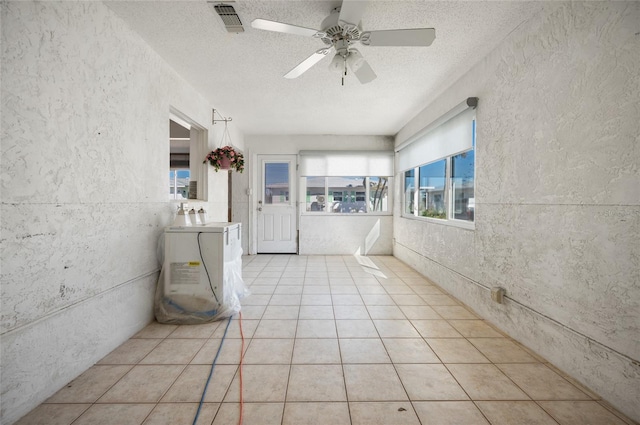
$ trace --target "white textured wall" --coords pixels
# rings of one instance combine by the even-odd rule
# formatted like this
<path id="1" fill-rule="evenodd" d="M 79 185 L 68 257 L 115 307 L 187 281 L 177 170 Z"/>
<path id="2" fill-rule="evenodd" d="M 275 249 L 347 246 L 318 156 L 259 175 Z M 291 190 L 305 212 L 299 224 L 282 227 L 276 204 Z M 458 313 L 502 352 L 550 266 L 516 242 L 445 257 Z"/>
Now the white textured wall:
<path id="1" fill-rule="evenodd" d="M 392 255 L 392 247 L 393 216 L 388 215 L 384 216 L 368 214 L 338 215 L 333 216 L 327 214 L 317 215 L 309 214 L 300 215 L 300 246 L 299 250 L 301 255 Z"/>
<path id="2" fill-rule="evenodd" d="M 256 234 L 257 219 L 255 209 L 257 205 L 259 169 L 256 168 L 258 154 L 290 154 L 297 155 L 300 150 L 334 150 L 391 151 L 393 147 L 393 139 L 388 136 L 303 135 L 247 135 L 244 140 L 249 160 L 247 170 L 243 175 L 233 174 L 233 220 L 249 224 L 243 228 L 243 252 L 255 254 L 257 241 Z M 347 225 L 356 223 L 357 217 L 324 216 L 326 218 L 304 216 L 298 218 L 299 240 L 300 253 L 304 255 L 316 254 L 333 255 L 354 253 L 375 223 L 368 219 L 357 221 L 357 232 L 350 236 L 342 238 L 343 245 L 336 244 L 332 228 L 345 229 Z M 381 229 L 379 239 L 373 247 L 376 254 L 391 254 L 392 217 L 377 216 L 380 220 Z M 248 195 L 247 189 L 252 189 L 252 194 Z M 295 193 L 299 193 L 298 187 Z"/>
<path id="3" fill-rule="evenodd" d="M 638 167 L 640 150 L 640 2 L 577 2 L 570 4 L 556 3 L 540 16 L 522 25 L 482 62 L 424 109 L 395 138 L 398 144 L 468 96 L 478 96 L 476 170 L 476 229 L 469 230 L 401 218 L 396 207 L 394 255 L 414 266 L 504 330 L 577 378 L 631 417 L 640 421 L 640 180 Z M 492 304 L 486 288 L 494 286 L 505 287 L 508 298 L 505 305 Z"/>
<path id="4" fill-rule="evenodd" d="M 153 297 L 158 270 L 155 247 L 162 228 L 173 221 L 175 206 L 168 202 L 167 191 L 169 112 L 171 105 L 208 129 L 212 147 L 221 131 L 210 128 L 211 105 L 178 76 L 168 65 L 101 2 L 27 2 L 2 2 L 1 171 L 1 253 L 2 424 L 12 423 L 151 321 Z M 206 204 L 212 217 L 226 217 L 226 176 L 210 173 L 209 186 L 210 202 Z"/>

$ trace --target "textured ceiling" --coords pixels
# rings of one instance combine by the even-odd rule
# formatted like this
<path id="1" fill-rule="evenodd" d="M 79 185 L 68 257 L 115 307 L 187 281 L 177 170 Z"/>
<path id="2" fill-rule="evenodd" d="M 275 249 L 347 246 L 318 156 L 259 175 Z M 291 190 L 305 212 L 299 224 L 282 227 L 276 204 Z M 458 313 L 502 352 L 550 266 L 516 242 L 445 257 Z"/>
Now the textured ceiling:
<path id="1" fill-rule="evenodd" d="M 379 78 L 364 86 L 352 75 L 348 75 L 342 87 L 340 74 L 327 69 L 331 58 L 327 57 L 296 80 L 281 77 L 324 44 L 317 39 L 253 29 L 250 24 L 254 18 L 263 18 L 318 29 L 322 21 L 341 1 L 265 1 L 239 0 L 232 3 L 244 24 L 245 32 L 237 34 L 228 33 L 219 17 L 205 1 L 106 1 L 107 5 L 145 39 L 169 64 L 237 125 L 246 134 L 297 134 L 394 135 L 436 96 L 475 65 L 514 29 L 544 7 L 544 2 L 498 1 L 370 1 L 362 17 L 362 28 L 368 30 L 432 27 L 436 29 L 436 39 L 430 47 L 358 47 Z"/>

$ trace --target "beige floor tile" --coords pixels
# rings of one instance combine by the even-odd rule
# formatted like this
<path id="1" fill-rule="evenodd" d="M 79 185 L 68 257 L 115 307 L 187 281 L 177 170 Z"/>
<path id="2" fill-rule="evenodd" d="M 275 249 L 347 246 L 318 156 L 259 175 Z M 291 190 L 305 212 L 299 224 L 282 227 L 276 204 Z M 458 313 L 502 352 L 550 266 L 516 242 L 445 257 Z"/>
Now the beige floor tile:
<path id="1" fill-rule="evenodd" d="M 361 296 L 363 301 L 366 306 L 395 306 L 395 303 L 391 296 L 384 294 L 365 294 Z"/>
<path id="2" fill-rule="evenodd" d="M 375 295 L 373 294 L 379 295 L 383 295 L 388 294 L 384 288 L 376 282 L 372 284 L 362 283 L 356 285 L 358 290 L 361 295 L 368 295 L 366 294 Z"/>
<path id="3" fill-rule="evenodd" d="M 368 365 L 353 365 L 343 365 L 348 397 L 350 401 L 402 401 L 407 400 L 407 395 L 393 366 L 384 364 Z"/>
<path id="4" fill-rule="evenodd" d="M 505 337 L 497 331 L 483 320 L 449 320 L 449 323 L 465 337 L 471 337 L 482 338 L 486 337 L 495 338 Z"/>
<path id="5" fill-rule="evenodd" d="M 489 424 L 472 401 L 426 401 L 424 402 L 413 402 L 414 407 L 423 424 L 428 425 L 487 425 Z M 525 425 L 525 423 L 514 423 L 510 425 Z"/>
<path id="6" fill-rule="evenodd" d="M 378 338 L 379 336 L 377 331 L 372 321 L 370 320 L 336 320 L 337 331 L 339 338 Z"/>
<path id="7" fill-rule="evenodd" d="M 357 338 L 355 339 L 340 339 L 339 342 L 342 359 L 342 363 L 346 364 L 351 363 L 357 363 L 361 364 L 370 363 L 390 363 L 391 361 L 382 342 L 379 338 L 373 339 Z"/>
<path id="8" fill-rule="evenodd" d="M 257 320 L 261 319 L 265 311 L 267 306 L 242 306 L 241 308 L 242 320 Z"/>
<path id="9" fill-rule="evenodd" d="M 327 286 L 329 285 L 329 281 L 327 276 L 312 276 L 305 274 L 304 281 L 304 285 L 305 287 L 310 286 Z"/>
<path id="10" fill-rule="evenodd" d="M 393 363 L 440 363 L 439 359 L 423 339 L 419 338 L 384 338 L 383 342 L 390 357 Z"/>
<path id="11" fill-rule="evenodd" d="M 412 294 L 410 295 L 390 295 L 395 303 L 400 306 L 424 306 L 428 304 L 418 295 Z"/>
<path id="12" fill-rule="evenodd" d="M 415 295 L 414 291 L 410 286 L 406 285 L 385 285 L 384 287 L 387 293 L 393 295 Z"/>
<path id="13" fill-rule="evenodd" d="M 298 318 L 304 320 L 310 320 L 308 319 L 317 320 L 334 320 L 334 312 L 332 306 L 301 306 Z"/>
<path id="14" fill-rule="evenodd" d="M 421 425 L 410 402 L 358 402 L 350 403 L 350 408 L 352 425 Z"/>
<path id="15" fill-rule="evenodd" d="M 352 320 L 359 320 L 370 319 L 369 313 L 366 307 L 362 306 L 333 306 L 334 313 L 336 319 L 345 320 L 351 319 Z"/>
<path id="16" fill-rule="evenodd" d="M 157 404 L 143 424 L 144 425 L 192 425 L 198 408 L 198 403 L 162 403 Z M 210 424 L 213 420 L 219 407 L 219 403 L 204 403 L 201 408 L 198 418 L 197 424 Z"/>
<path id="17" fill-rule="evenodd" d="M 290 364 L 291 362 L 294 342 L 294 339 L 259 339 L 255 338 L 251 340 L 248 348 L 245 353 L 244 362 L 246 364 Z"/>
<path id="18" fill-rule="evenodd" d="M 131 369 L 131 365 L 122 366 L 98 365 L 90 368 L 57 392 L 45 402 L 50 403 L 93 403 L 99 398 Z"/>
<path id="19" fill-rule="evenodd" d="M 334 285 L 332 281 L 330 286 L 332 295 L 337 295 L 341 294 L 346 295 L 358 295 L 359 293 L 357 287 L 352 283 L 348 285 L 344 284 Z"/>
<path id="20" fill-rule="evenodd" d="M 242 344 L 242 339 L 225 339 L 221 349 L 220 346 L 222 339 L 208 339 L 198 353 L 193 359 L 190 364 L 200 364 L 211 365 L 220 347 L 220 353 L 218 356 L 217 364 L 239 364 L 240 358 L 240 352 Z M 244 348 L 245 354 L 250 342 L 246 339 Z"/>
<path id="21" fill-rule="evenodd" d="M 395 367 L 406 390 L 411 400 L 468 400 L 468 397 L 460 386 L 446 368 L 441 364 L 396 364 Z"/>
<path id="22" fill-rule="evenodd" d="M 562 425 L 625 425 L 625 422 L 606 409 L 597 402 L 593 401 L 542 401 L 538 403 L 544 409 Z"/>
<path id="23" fill-rule="evenodd" d="M 441 305 L 432 305 L 432 308 L 441 316 L 445 319 L 452 319 L 467 320 L 480 319 L 476 315 L 465 308 L 461 306 Z"/>
<path id="24" fill-rule="evenodd" d="M 425 284 L 422 284 L 418 285 L 412 285 L 412 288 L 416 294 L 421 295 L 444 295 L 443 291 L 436 286 L 432 285 Z"/>
<path id="25" fill-rule="evenodd" d="M 303 295 L 330 295 L 331 293 L 330 286 L 328 285 L 315 285 L 311 286 L 304 286 L 303 289 Z"/>
<path id="26" fill-rule="evenodd" d="M 162 403 L 180 403 L 199 402 L 202 396 L 208 376 L 211 370 L 211 365 L 189 365 L 182 373 L 162 398 Z M 210 403 L 222 401 L 237 370 L 237 366 L 233 365 L 216 365 L 213 372 L 205 397 L 205 401 Z"/>
<path id="27" fill-rule="evenodd" d="M 419 333 L 416 330 L 411 323 L 411 322 L 405 319 L 406 320 L 373 320 L 374 323 L 381 337 L 386 338 L 415 338 L 420 337 Z"/>
<path id="28" fill-rule="evenodd" d="M 140 364 L 188 364 L 203 346 L 207 339 L 165 339 L 144 358 L 140 362 Z"/>
<path id="29" fill-rule="evenodd" d="M 140 425 L 155 406 L 152 404 L 98 404 L 92 406 L 79 417 L 72 425 Z"/>
<path id="30" fill-rule="evenodd" d="M 446 364 L 449 370 L 471 398 L 473 400 L 529 400 L 529 397 L 507 378 L 498 368 L 491 364 Z"/>
<path id="31" fill-rule="evenodd" d="M 287 402 L 284 409 L 283 425 L 351 425 L 348 403 L 344 402 L 307 402 L 303 403 Z"/>
<path id="32" fill-rule="evenodd" d="M 364 305 L 362 298 L 359 294 L 357 295 L 343 295 L 337 294 L 339 295 L 331 295 L 332 299 L 333 305 L 346 305 L 350 306 L 357 305 Z"/>
<path id="33" fill-rule="evenodd" d="M 431 348 L 441 360 L 443 363 L 489 363 L 489 360 L 483 355 L 469 342 L 465 339 L 461 338 L 427 338 L 426 340 Z"/>
<path id="34" fill-rule="evenodd" d="M 128 340 L 98 362 L 97 364 L 136 364 L 157 346 L 163 339 L 133 338 Z"/>
<path id="35" fill-rule="evenodd" d="M 264 294 L 252 294 L 242 299 L 241 304 L 246 306 L 251 305 L 268 305 L 272 295 Z M 257 280 L 253 284 L 258 284 Z"/>
<path id="36" fill-rule="evenodd" d="M 423 338 L 462 338 L 462 335 L 457 332 L 446 320 L 411 320 L 411 322 L 414 327 L 420 334 Z"/>
<path id="37" fill-rule="evenodd" d="M 134 367 L 97 401 L 100 403 L 156 403 L 177 378 L 184 368 L 182 365 L 139 365 Z"/>
<path id="38" fill-rule="evenodd" d="M 337 336 L 335 320 L 299 320 L 298 323 L 296 335 L 297 338 L 336 338 Z"/>
<path id="39" fill-rule="evenodd" d="M 250 292 L 254 295 L 271 295 L 275 292 L 276 285 L 252 285 L 250 289 Z M 245 306 L 246 305 L 241 305 L 244 310 Z M 242 304 L 242 300 L 241 303 Z"/>
<path id="40" fill-rule="evenodd" d="M 69 425 L 92 405 L 88 404 L 41 404 L 15 423 L 15 425 Z"/>
<path id="41" fill-rule="evenodd" d="M 240 321 L 238 317 L 234 316 L 229 324 L 226 336 L 227 339 L 241 338 L 240 329 Z M 258 320 L 248 320 L 243 317 L 242 322 L 242 328 L 245 338 L 251 338 L 253 335 L 260 321 Z M 222 320 L 220 325 L 213 334 L 211 338 L 222 338 L 227 327 L 228 319 Z"/>
<path id="42" fill-rule="evenodd" d="M 301 300 L 301 305 L 333 305 L 331 295 L 325 294 L 303 294 Z"/>
<path id="43" fill-rule="evenodd" d="M 274 294 L 269 302 L 269 306 L 299 306 L 301 299 L 301 294 L 286 294 L 288 295 L 274 293 Z"/>
<path id="44" fill-rule="evenodd" d="M 496 365 L 534 400 L 590 400 L 590 397 L 578 389 L 563 378 L 541 363 L 533 364 L 500 364 Z"/>
<path id="45" fill-rule="evenodd" d="M 409 319 L 435 320 L 443 318 L 435 312 L 431 307 L 427 306 L 400 306 L 400 308 L 408 320 Z"/>
<path id="46" fill-rule="evenodd" d="M 342 367 L 339 365 L 292 365 L 287 394 L 287 401 L 346 401 L 346 395 Z"/>
<path id="47" fill-rule="evenodd" d="M 243 368 L 243 393 L 245 402 L 284 402 L 289 376 L 290 365 L 245 365 Z M 239 402 L 239 377 L 237 373 L 224 400 L 226 402 Z"/>
<path id="48" fill-rule="evenodd" d="M 275 320 L 298 319 L 300 306 L 282 305 L 268 305 L 261 319 L 268 320 Z"/>
<path id="49" fill-rule="evenodd" d="M 476 403 L 480 409 L 493 425 L 509 425 L 516 424 L 539 425 L 557 425 L 557 422 L 533 401 L 480 401 Z"/>
<path id="50" fill-rule="evenodd" d="M 209 338 L 221 323 L 219 320 L 215 322 L 207 323 L 195 325 L 181 325 L 176 328 L 167 338 Z"/>
<path id="51" fill-rule="evenodd" d="M 397 306 L 393 305 L 386 305 L 382 306 L 367 306 L 367 309 L 371 318 L 374 319 L 397 320 L 395 319 L 405 320 L 406 318 L 402 311 Z"/>
<path id="52" fill-rule="evenodd" d="M 283 403 L 256 403 L 250 402 L 244 404 L 242 425 L 280 425 L 282 421 Z M 239 418 L 240 408 L 238 403 L 223 403 L 220 407 L 215 419 L 212 425 L 234 425 L 238 423 Z"/>
<path id="53" fill-rule="evenodd" d="M 507 338 L 469 338 L 468 341 L 470 342 L 491 361 L 495 363 L 535 363 L 536 360 L 516 344 Z"/>
<path id="54" fill-rule="evenodd" d="M 454 298 L 444 294 L 421 294 L 421 298 L 428 304 L 432 306 L 456 306 L 460 303 L 454 299 Z"/>
<path id="55" fill-rule="evenodd" d="M 293 364 L 341 364 L 341 359 L 339 347 L 337 339 L 300 339 L 296 339 L 293 354 Z"/>
<path id="56" fill-rule="evenodd" d="M 262 319 L 254 334 L 254 338 L 294 338 L 297 325 L 297 320 L 266 320 Z"/>
<path id="57" fill-rule="evenodd" d="M 165 338 L 172 332 L 177 328 L 177 325 L 161 324 L 154 321 L 148 325 L 134 336 L 133 338 Z"/>
<path id="58" fill-rule="evenodd" d="M 275 295 L 297 295 L 297 303 L 293 305 L 299 305 L 300 297 L 302 293 L 303 287 L 302 285 L 291 285 L 283 284 L 281 281 L 276 288 L 274 292 Z M 272 298 L 270 304 L 273 304 L 274 299 Z"/>

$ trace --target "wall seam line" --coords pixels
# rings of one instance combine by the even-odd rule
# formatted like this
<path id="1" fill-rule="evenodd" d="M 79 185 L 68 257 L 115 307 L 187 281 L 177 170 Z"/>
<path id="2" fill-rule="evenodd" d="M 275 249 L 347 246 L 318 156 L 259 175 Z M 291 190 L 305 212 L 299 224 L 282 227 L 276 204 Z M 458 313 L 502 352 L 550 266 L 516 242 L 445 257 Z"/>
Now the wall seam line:
<path id="1" fill-rule="evenodd" d="M 71 304 L 63 306 L 40 317 L 30 322 L 6 330 L 0 333 L 0 336 L 6 336 L 11 333 L 16 332 L 37 324 L 63 312 L 64 311 L 104 295 L 152 275 L 160 272 L 160 267 L 152 271 L 144 273 L 135 277 L 103 291 L 82 299 L 76 301 Z"/>

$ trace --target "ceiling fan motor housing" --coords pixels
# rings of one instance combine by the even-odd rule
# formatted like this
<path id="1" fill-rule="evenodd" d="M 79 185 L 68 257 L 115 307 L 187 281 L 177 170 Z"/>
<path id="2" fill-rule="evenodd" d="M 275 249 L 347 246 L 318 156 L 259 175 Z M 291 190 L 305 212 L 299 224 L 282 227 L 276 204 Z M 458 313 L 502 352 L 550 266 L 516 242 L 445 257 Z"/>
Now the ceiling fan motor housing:
<path id="1" fill-rule="evenodd" d="M 343 40 L 347 41 L 347 45 L 359 40 L 362 33 L 361 29 L 358 27 L 359 23 L 354 24 L 342 25 L 345 23 L 339 22 L 340 8 L 335 8 L 328 17 L 324 19 L 321 25 L 323 36 L 321 39 L 325 44 L 330 46 L 334 45 L 337 41 Z M 336 50 L 338 50 L 338 46 L 336 43 Z"/>

